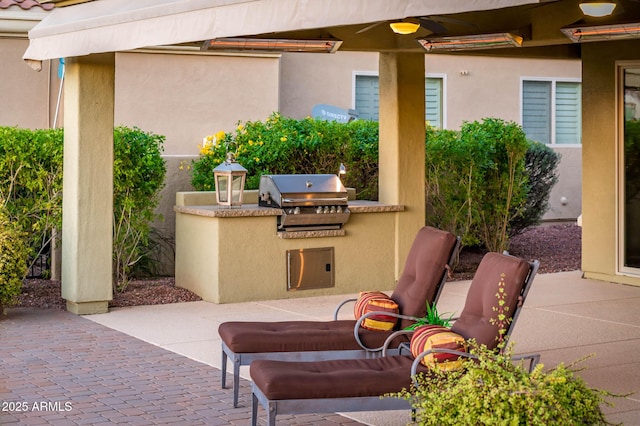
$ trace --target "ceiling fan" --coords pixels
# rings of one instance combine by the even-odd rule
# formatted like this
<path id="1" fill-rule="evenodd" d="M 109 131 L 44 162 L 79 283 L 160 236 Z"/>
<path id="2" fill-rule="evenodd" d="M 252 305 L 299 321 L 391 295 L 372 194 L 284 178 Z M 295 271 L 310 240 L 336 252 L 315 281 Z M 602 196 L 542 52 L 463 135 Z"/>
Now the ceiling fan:
<path id="1" fill-rule="evenodd" d="M 419 17 L 411 17 L 396 21 L 382 21 L 371 24 L 357 31 L 356 34 L 360 34 L 370 30 L 382 24 L 389 23 L 389 24 L 402 23 L 412 23 L 417 26 L 410 32 L 415 32 L 420 27 L 424 28 L 434 34 L 445 34 L 449 30 L 442 24 L 448 24 L 467 27 L 477 29 L 477 25 L 463 20 L 441 16 L 421 16 Z"/>

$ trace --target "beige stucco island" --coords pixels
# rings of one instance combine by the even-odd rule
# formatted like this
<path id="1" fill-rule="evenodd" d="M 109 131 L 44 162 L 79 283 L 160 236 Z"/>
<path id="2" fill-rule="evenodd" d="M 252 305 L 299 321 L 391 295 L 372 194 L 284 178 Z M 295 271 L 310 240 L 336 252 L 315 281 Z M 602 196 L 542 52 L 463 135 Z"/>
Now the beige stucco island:
<path id="1" fill-rule="evenodd" d="M 312 231 L 282 232 L 277 231 L 277 216 L 283 213 L 279 208 L 260 207 L 257 203 L 257 191 L 245 191 L 246 204 L 235 208 L 216 206 L 215 192 L 180 192 L 176 194 L 176 285 L 192 291 L 208 302 L 227 303 L 324 295 L 353 293 L 363 290 L 389 290 L 395 287 L 395 237 L 397 216 L 405 211 L 404 206 L 357 200 L 349 200 L 350 219 L 341 229 Z M 301 274 L 291 272 L 296 260 L 290 253 L 317 252 L 321 269 L 331 275 L 331 282 L 318 286 L 300 286 Z M 290 283 L 294 274 L 296 282 Z M 306 268 L 310 268 L 308 260 Z"/>

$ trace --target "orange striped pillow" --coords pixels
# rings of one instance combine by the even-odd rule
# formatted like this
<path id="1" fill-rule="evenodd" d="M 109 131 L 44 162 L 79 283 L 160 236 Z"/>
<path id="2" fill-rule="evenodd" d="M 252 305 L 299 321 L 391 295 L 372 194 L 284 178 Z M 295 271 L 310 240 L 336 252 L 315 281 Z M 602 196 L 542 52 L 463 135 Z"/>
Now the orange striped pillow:
<path id="1" fill-rule="evenodd" d="M 380 312 L 380 314 L 369 316 L 361 324 L 363 328 L 375 331 L 389 331 L 394 329 L 399 318 L 391 315 L 385 315 L 384 312 L 390 312 L 395 314 L 399 314 L 399 307 L 396 302 L 384 293 L 377 291 L 371 291 L 367 292 L 361 292 L 354 308 L 354 316 L 358 319 L 363 315 L 370 312 Z"/>
<path id="2" fill-rule="evenodd" d="M 355 304 L 354 309 L 354 316 L 357 321 L 364 313 L 364 310 L 369 301 L 376 298 L 390 298 L 385 293 L 378 291 L 366 291 L 358 293 L 360 294 Z"/>
<path id="3" fill-rule="evenodd" d="M 465 339 L 460 335 L 443 326 L 431 325 L 418 327 L 414 332 L 410 344 L 411 353 L 415 357 L 426 350 L 439 348 L 444 349 L 449 349 L 467 353 L 467 347 Z M 421 361 L 422 364 L 430 368 L 437 368 L 446 371 L 452 371 L 461 368 L 462 361 L 458 355 L 446 353 L 432 353 L 425 356 Z"/>

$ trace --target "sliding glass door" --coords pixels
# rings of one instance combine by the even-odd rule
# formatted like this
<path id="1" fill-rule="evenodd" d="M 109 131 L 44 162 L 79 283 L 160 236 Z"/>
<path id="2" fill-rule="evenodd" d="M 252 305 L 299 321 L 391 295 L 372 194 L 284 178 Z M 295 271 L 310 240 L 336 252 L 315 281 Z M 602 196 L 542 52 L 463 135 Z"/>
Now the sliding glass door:
<path id="1" fill-rule="evenodd" d="M 626 65 L 621 68 L 620 78 L 623 103 L 623 113 L 621 119 L 621 136 L 620 163 L 621 195 L 620 206 L 621 210 L 620 219 L 621 224 L 620 231 L 620 266 L 621 272 L 640 274 L 640 63 L 633 65 Z"/>

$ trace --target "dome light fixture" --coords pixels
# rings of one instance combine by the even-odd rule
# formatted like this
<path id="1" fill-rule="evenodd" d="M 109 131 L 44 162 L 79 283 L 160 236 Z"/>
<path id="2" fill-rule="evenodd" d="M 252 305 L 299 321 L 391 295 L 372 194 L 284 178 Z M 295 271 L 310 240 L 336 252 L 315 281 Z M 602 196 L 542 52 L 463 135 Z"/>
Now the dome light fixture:
<path id="1" fill-rule="evenodd" d="M 399 34 L 405 35 L 410 34 L 417 32 L 421 25 L 418 23 L 407 21 L 399 21 L 397 22 L 393 22 L 389 24 L 391 29 L 394 33 Z"/>
<path id="2" fill-rule="evenodd" d="M 584 15 L 592 17 L 602 17 L 611 15 L 616 7 L 616 3 L 612 1 L 606 2 L 584 2 L 579 4 L 579 6 L 582 11 Z"/>

